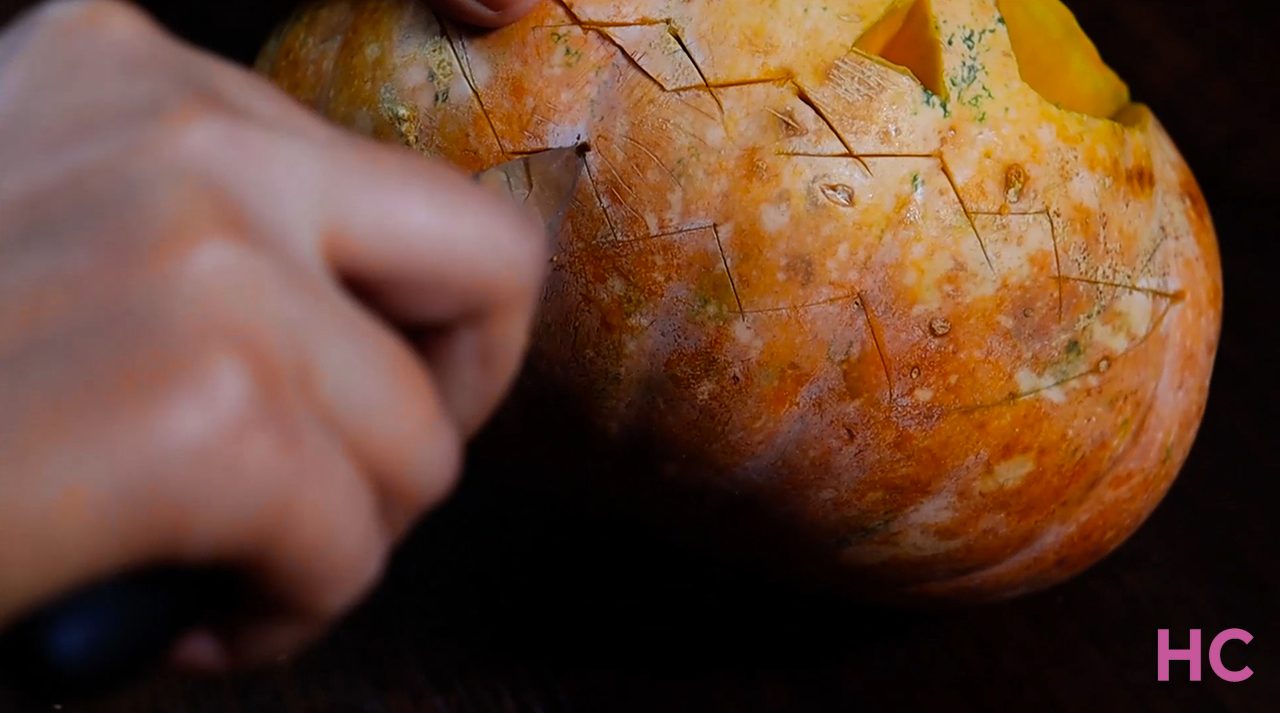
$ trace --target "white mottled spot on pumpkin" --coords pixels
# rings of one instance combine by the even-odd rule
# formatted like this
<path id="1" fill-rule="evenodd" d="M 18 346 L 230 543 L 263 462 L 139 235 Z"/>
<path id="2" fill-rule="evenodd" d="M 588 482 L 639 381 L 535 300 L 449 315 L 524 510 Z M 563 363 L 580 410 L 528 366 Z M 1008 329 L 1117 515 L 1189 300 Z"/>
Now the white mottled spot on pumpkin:
<path id="1" fill-rule="evenodd" d="M 947 167 L 956 183 L 960 185 L 965 185 L 970 182 L 980 169 L 978 152 L 955 152 L 947 155 Z"/>
<path id="2" fill-rule="evenodd" d="M 1038 375 L 1026 368 L 1022 368 L 1015 375 L 1019 393 L 1042 397 L 1054 403 L 1066 403 L 1066 397 L 1062 386 L 1057 383 L 1061 380 L 1049 375 Z"/>
<path id="3" fill-rule="evenodd" d="M 766 232 L 777 233 L 788 227 L 791 221 L 789 206 L 785 203 L 766 203 L 760 207 L 760 225 Z"/>
<path id="4" fill-rule="evenodd" d="M 1023 454 L 997 464 L 989 471 L 981 476 L 979 480 L 979 489 L 983 492 L 991 492 L 1015 487 L 1021 483 L 1024 479 L 1035 467 L 1035 460 L 1029 455 Z"/>
<path id="5" fill-rule="evenodd" d="M 1036 141 L 1042 145 L 1049 146 L 1055 145 L 1059 142 L 1054 127 L 1054 123 L 1050 121 L 1042 121 L 1036 130 Z"/>
<path id="6" fill-rule="evenodd" d="M 466 66 L 470 74 L 472 79 L 478 87 L 483 87 L 487 85 L 491 78 L 492 72 L 485 52 L 476 52 L 468 49 L 466 57 Z"/>
<path id="7" fill-rule="evenodd" d="M 762 345 L 762 341 L 760 336 L 750 325 L 746 320 L 739 320 L 735 323 L 734 330 L 734 336 L 737 342 L 744 346 L 755 349 Z"/>
<path id="8" fill-rule="evenodd" d="M 577 145 L 587 140 L 588 134 L 585 120 L 578 123 L 564 123 L 556 122 L 551 124 L 547 130 L 547 138 L 550 147 L 567 147 Z"/>
<path id="9" fill-rule="evenodd" d="M 902 533 L 900 543 L 907 552 L 919 556 L 942 554 L 957 549 L 961 544 L 961 540 L 954 538 L 941 539 L 936 532 L 920 528 L 922 529 L 908 530 Z"/>
<path id="10" fill-rule="evenodd" d="M 417 86 L 429 81 L 429 67 L 421 63 L 408 63 L 405 69 L 400 84 L 408 86 Z"/>
<path id="11" fill-rule="evenodd" d="M 935 394 L 933 390 L 928 388 L 919 388 L 914 391 L 914 398 L 921 403 L 928 403 L 934 398 Z"/>
<path id="12" fill-rule="evenodd" d="M 1072 174 L 1067 183 L 1067 195 L 1074 202 L 1086 205 L 1094 205 L 1097 201 L 1098 187 L 1100 182 L 1098 177 L 1088 170 L 1078 170 Z"/>

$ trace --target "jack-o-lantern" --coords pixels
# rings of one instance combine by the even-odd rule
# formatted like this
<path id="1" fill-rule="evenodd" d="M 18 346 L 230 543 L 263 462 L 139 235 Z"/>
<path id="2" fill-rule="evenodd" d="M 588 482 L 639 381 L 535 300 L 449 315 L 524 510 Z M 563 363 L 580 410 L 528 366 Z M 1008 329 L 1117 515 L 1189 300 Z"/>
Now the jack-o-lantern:
<path id="1" fill-rule="evenodd" d="M 1201 192 L 1165 131 L 1108 67 L 1058 0 L 713 0 L 571 0 L 543 3 L 516 25 L 483 35 L 450 26 L 414 0 L 327 0 L 300 10 L 264 51 L 259 69 L 301 100 L 354 129 L 478 171 L 524 153 L 589 141 L 582 180 L 559 243 L 532 354 L 529 379 L 592 425 L 593 448 L 644 444 L 650 489 L 686 486 L 744 501 L 806 550 L 800 554 L 876 593 L 948 598 L 992 598 L 1050 585 L 1088 567 L 1130 535 L 1161 499 L 1187 455 L 1204 408 L 1220 324 L 1221 284 L 1215 235 Z"/>

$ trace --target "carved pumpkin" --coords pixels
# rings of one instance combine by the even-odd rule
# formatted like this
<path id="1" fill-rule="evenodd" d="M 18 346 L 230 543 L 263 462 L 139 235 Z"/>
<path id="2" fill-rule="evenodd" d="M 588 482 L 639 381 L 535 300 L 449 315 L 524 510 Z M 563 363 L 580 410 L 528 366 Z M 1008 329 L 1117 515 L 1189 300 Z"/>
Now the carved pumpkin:
<path id="1" fill-rule="evenodd" d="M 743 500 L 836 576 L 883 595 L 967 599 L 1003 596 L 1056 583 L 1097 561 L 1133 532 L 1166 492 L 1187 454 L 1203 411 L 1220 325 L 1220 272 L 1213 228 L 1200 190 L 1163 128 L 1104 64 L 1067 9 L 1055 0 L 829 0 L 825 2 L 582 0 L 544 3 L 517 25 L 481 36 L 447 25 L 415 0 L 328 0 L 301 10 L 264 51 L 259 69 L 304 102 L 351 128 L 478 171 L 517 154 L 590 141 L 583 180 L 557 251 L 528 373 L 557 406 L 584 414 L 603 449 L 644 443 L 649 489 L 684 486 Z"/>

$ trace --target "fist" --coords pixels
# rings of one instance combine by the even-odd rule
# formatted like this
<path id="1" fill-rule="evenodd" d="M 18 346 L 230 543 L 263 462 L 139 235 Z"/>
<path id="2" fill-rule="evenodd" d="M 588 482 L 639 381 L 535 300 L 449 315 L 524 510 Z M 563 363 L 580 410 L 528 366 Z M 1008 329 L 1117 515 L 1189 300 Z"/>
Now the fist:
<path id="1" fill-rule="evenodd" d="M 51 596 L 122 570 L 154 564 L 234 565 L 259 584 L 271 607 L 222 631 L 192 632 L 174 654 L 188 664 L 212 668 L 272 659 L 309 641 L 356 603 L 378 578 L 389 550 L 420 514 L 446 496 L 459 470 L 463 442 L 489 415 L 508 387 L 522 357 L 546 262 L 545 239 L 534 222 L 448 168 L 344 133 L 326 124 L 244 70 L 210 58 L 168 37 L 144 15 L 124 3 L 80 0 L 43 5 L 0 37 L 0 403 L 0 627 Z M 462 19 L 490 24 L 509 19 L 524 3 L 451 2 Z"/>

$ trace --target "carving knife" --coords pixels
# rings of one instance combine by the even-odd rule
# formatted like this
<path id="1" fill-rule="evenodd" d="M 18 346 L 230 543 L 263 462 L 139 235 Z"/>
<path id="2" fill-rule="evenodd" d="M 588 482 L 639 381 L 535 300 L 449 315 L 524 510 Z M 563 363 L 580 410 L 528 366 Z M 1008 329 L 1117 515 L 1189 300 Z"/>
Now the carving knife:
<path id="1" fill-rule="evenodd" d="M 161 665 L 180 636 L 195 628 L 215 624 L 247 602 L 238 577 L 227 571 L 164 567 L 126 574 L 71 594 L 25 618 L 0 636 L 0 676 L 8 687 L 26 697 L 65 700 L 98 695 L 124 685 Z M 541 219 L 551 241 L 558 235 L 581 173 L 583 147 L 568 147 L 528 154 L 475 175 L 477 182 L 505 194 Z"/>

